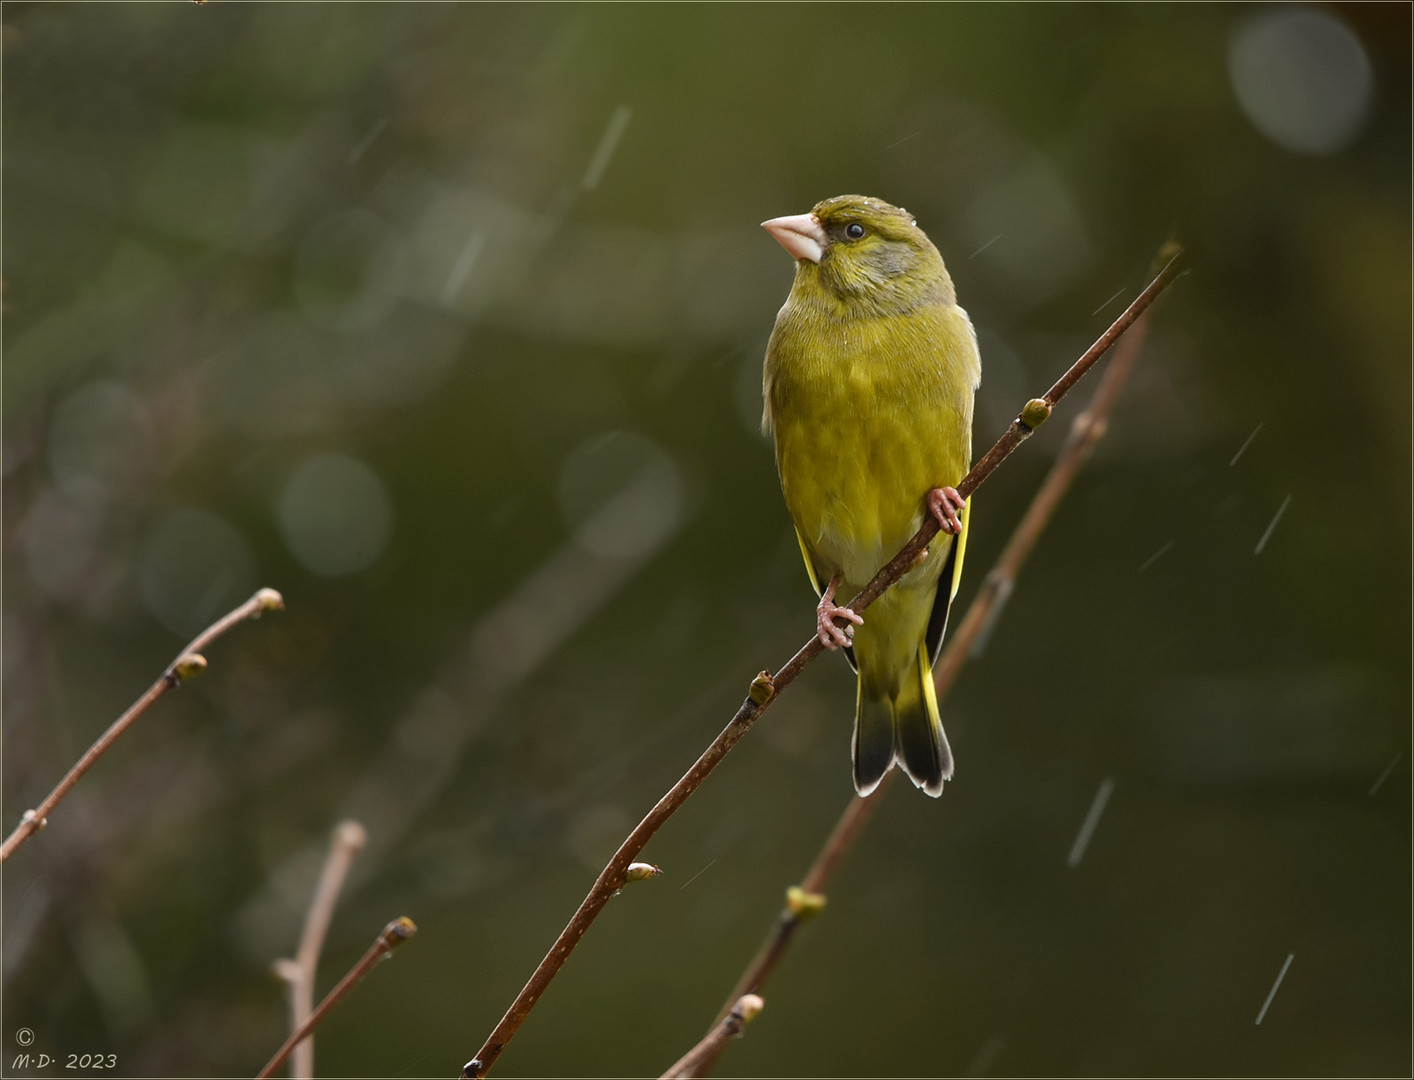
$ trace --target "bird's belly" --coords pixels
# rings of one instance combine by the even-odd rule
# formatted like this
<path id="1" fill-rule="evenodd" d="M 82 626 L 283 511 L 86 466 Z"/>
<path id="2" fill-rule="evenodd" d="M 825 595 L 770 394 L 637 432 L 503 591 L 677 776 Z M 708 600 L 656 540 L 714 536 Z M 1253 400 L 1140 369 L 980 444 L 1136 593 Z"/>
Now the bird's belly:
<path id="1" fill-rule="evenodd" d="M 792 477 L 785 490 L 786 502 L 796 525 L 821 564 L 817 569 L 827 577 L 839 571 L 847 585 L 859 589 L 922 525 L 925 492 L 943 482 L 936 474 L 944 455 L 916 416 L 876 410 L 864 416 L 855 408 L 829 408 L 794 417 L 776 430 L 783 477 Z"/>

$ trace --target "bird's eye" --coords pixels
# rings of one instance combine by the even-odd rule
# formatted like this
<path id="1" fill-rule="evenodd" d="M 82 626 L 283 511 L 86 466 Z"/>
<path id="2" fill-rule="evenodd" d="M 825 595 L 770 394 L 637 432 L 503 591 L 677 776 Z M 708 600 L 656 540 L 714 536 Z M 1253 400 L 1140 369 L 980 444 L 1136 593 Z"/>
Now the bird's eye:
<path id="1" fill-rule="evenodd" d="M 861 224 L 856 222 L 849 225 L 844 229 L 845 235 L 848 239 L 856 240 L 861 238 L 865 235 L 866 231 L 865 227 Z"/>

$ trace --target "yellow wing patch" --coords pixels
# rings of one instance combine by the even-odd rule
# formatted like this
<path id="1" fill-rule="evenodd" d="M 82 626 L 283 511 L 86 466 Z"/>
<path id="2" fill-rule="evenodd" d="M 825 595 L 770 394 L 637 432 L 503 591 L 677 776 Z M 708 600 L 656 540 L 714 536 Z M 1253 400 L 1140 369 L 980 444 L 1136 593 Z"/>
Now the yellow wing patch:
<path id="1" fill-rule="evenodd" d="M 960 515 L 962 529 L 955 541 L 957 548 L 949 594 L 949 604 L 956 597 L 960 584 L 969 529 L 971 500 L 968 498 Z"/>
<path id="2" fill-rule="evenodd" d="M 823 587 L 819 580 L 804 538 L 797 527 L 795 532 L 810 581 L 817 595 L 823 595 Z"/>

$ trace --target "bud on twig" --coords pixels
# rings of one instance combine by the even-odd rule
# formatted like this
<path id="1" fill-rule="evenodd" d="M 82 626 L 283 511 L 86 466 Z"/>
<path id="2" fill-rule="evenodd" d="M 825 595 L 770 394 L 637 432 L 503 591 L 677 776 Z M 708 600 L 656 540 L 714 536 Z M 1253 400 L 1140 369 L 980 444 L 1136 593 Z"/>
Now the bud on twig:
<path id="1" fill-rule="evenodd" d="M 1052 408 L 1044 399 L 1032 399 L 1024 406 L 1019 419 L 1027 427 L 1033 430 L 1039 427 L 1049 418 Z"/>
<path id="2" fill-rule="evenodd" d="M 821 913 L 827 904 L 827 897 L 821 893 L 808 892 L 799 886 L 793 885 L 787 889 L 787 909 L 797 922 L 804 922 Z"/>
<path id="3" fill-rule="evenodd" d="M 764 706 L 774 695 L 775 691 L 774 680 L 769 672 L 763 670 L 752 681 L 748 695 L 751 701 L 758 706 Z"/>
<path id="4" fill-rule="evenodd" d="M 339 847 L 351 853 L 359 853 L 367 844 L 367 832 L 362 824 L 354 820 L 350 819 L 342 822 L 335 828 L 334 835 L 335 841 Z"/>
<path id="5" fill-rule="evenodd" d="M 256 603 L 256 610 L 251 617 L 257 618 L 266 611 L 273 611 L 284 610 L 285 606 L 282 595 L 273 588 L 266 587 L 258 590 L 252 598 Z"/>
<path id="6" fill-rule="evenodd" d="M 288 958 L 281 958 L 274 961 L 270 964 L 272 973 L 278 978 L 287 983 L 296 983 L 302 976 L 302 968 L 295 960 Z"/>
<path id="7" fill-rule="evenodd" d="M 731 1012 L 729 1019 L 736 1022 L 736 1030 L 732 1034 L 740 1036 L 742 1028 L 756 1017 L 764 1007 L 764 1000 L 757 994 L 747 994 L 740 997 Z"/>
<path id="8" fill-rule="evenodd" d="M 179 685 L 191 677 L 205 670 L 208 665 L 206 659 L 200 653 L 185 653 L 177 659 L 169 670 L 168 675 L 174 686 Z"/>
<path id="9" fill-rule="evenodd" d="M 417 930 L 415 923 L 409 917 L 403 916 L 394 920 L 387 925 L 380 936 L 380 941 L 389 951 L 401 944 L 413 936 Z"/>
<path id="10" fill-rule="evenodd" d="M 624 882 L 627 883 L 645 880 L 659 876 L 663 873 L 660 867 L 644 862 L 634 862 L 629 865 L 624 874 Z"/>

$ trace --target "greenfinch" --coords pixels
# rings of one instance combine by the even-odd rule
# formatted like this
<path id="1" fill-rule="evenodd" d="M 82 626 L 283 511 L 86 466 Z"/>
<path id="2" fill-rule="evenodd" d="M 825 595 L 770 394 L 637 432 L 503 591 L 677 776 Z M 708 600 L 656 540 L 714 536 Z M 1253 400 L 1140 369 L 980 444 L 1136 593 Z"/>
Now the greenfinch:
<path id="1" fill-rule="evenodd" d="M 843 649 L 857 675 L 856 717 L 852 743 L 853 779 L 859 795 L 871 793 L 895 763 L 926 793 L 936 797 L 953 774 L 952 755 L 940 720 L 932 674 L 962 570 L 969 510 L 955 488 L 969 468 L 974 395 L 981 377 L 976 335 L 937 249 L 906 211 L 874 198 L 847 194 L 820 202 L 807 214 L 775 218 L 762 224 L 798 263 L 789 296 L 777 316 L 764 359 L 764 429 L 773 434 L 780 483 L 812 584 L 818 595 L 817 634 L 827 649 Z M 936 517 L 941 530 L 922 561 L 872 604 L 865 619 L 834 600 L 855 595 L 920 527 L 926 513 Z"/>

